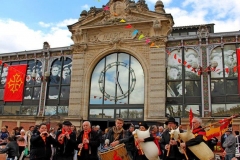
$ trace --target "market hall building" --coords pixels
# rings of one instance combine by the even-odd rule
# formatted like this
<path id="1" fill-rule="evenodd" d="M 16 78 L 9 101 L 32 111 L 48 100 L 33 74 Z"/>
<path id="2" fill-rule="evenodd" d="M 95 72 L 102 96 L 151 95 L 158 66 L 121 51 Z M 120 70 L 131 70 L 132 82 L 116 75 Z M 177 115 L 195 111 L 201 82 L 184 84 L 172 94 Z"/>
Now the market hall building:
<path id="1" fill-rule="evenodd" d="M 120 117 L 129 122 L 150 121 L 164 122 L 167 116 L 177 117 L 183 125 L 189 124 L 188 117 L 191 108 L 194 116 L 202 117 L 205 123 L 213 122 L 240 112 L 240 100 L 238 92 L 238 76 L 236 50 L 239 46 L 240 40 L 240 31 L 219 33 L 214 33 L 214 24 L 173 27 L 174 23 L 172 15 L 165 12 L 162 1 L 156 2 L 154 11 L 149 10 L 144 0 L 136 2 L 128 0 L 111 0 L 102 8 L 91 7 L 89 11 L 82 11 L 78 21 L 68 27 L 72 35 L 73 45 L 64 47 L 54 48 L 45 41 L 42 49 L 9 53 L 2 53 L 0 57 L 2 61 L 1 69 L 0 106 L 1 126 L 7 125 L 11 128 L 18 126 L 24 126 L 26 130 L 28 126 L 50 121 L 53 127 L 58 121 L 69 120 L 79 127 L 84 120 L 89 120 L 94 124 L 98 124 L 103 128 L 113 124 L 114 119 Z M 9 66 L 27 64 L 22 100 L 18 102 L 4 101 L 4 94 L 5 88 L 10 86 L 6 81 Z M 238 120 L 234 120 L 235 127 L 239 129 Z"/>

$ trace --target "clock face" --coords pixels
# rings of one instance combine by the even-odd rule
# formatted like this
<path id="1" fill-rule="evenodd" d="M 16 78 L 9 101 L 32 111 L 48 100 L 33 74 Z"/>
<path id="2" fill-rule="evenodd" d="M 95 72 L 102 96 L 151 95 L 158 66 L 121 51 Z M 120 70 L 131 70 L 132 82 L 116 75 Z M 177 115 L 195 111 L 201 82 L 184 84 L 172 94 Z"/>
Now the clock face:
<path id="1" fill-rule="evenodd" d="M 105 68 L 101 71 L 98 82 L 100 91 L 104 94 L 104 97 L 110 100 L 114 100 L 117 101 L 125 98 L 129 96 L 134 89 L 136 82 L 136 78 L 134 70 L 128 65 L 126 63 L 122 62 L 112 62 L 114 63 L 107 64 Z M 119 92 L 115 93 L 110 92 L 114 90 L 116 89 L 112 88 L 111 91 L 107 89 L 108 88 L 104 86 L 107 86 L 109 82 L 105 80 L 107 73 L 111 71 L 114 71 L 115 73 L 113 78 L 113 82 L 110 83 L 114 83 L 115 87 L 118 91 Z M 122 83 L 125 81 L 127 82 L 129 81 L 129 83 L 127 87 L 121 85 L 126 85 L 126 83 Z M 129 79 L 127 77 L 126 79 L 126 74 L 129 74 Z M 121 71 L 125 70 L 124 71 L 124 72 Z"/>

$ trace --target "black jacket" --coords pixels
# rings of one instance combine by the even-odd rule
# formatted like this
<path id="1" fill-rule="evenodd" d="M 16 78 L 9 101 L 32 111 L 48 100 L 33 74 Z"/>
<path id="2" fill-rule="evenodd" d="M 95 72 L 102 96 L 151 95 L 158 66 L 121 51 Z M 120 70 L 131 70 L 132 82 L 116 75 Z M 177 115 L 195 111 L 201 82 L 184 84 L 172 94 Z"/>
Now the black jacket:
<path id="1" fill-rule="evenodd" d="M 117 140 L 119 141 L 119 144 L 128 142 L 129 138 L 126 134 L 126 132 L 124 129 L 120 134 Z M 110 129 L 107 134 L 106 139 L 109 139 L 109 143 L 112 143 L 114 140 L 114 134 L 113 129 Z"/>
<path id="2" fill-rule="evenodd" d="M 167 129 L 163 132 L 162 137 L 160 141 L 161 145 L 161 149 L 164 149 L 164 153 L 163 158 L 165 160 L 168 158 L 172 158 L 170 159 L 175 158 L 176 160 L 181 159 L 182 159 L 185 157 L 179 152 L 178 145 L 171 145 L 170 148 L 169 156 L 167 158 L 167 152 L 169 151 L 165 150 L 165 145 L 169 144 L 170 140 L 170 136 L 169 131 L 170 133 L 169 129 Z M 182 132 L 181 130 L 180 132 Z"/>
<path id="3" fill-rule="evenodd" d="M 127 151 L 136 151 L 136 148 L 134 140 L 134 136 L 132 135 L 132 131 L 131 133 L 128 129 L 126 132 L 126 136 L 128 137 L 128 142 L 125 142 L 125 144 Z"/>
<path id="4" fill-rule="evenodd" d="M 89 143 L 88 150 L 86 150 L 83 148 L 82 147 L 81 156 L 80 154 L 79 159 L 81 158 L 90 160 L 94 159 L 98 159 L 98 148 L 100 145 L 100 134 L 96 133 L 98 132 L 92 131 L 88 134 L 89 139 Z M 81 131 L 79 136 L 77 138 L 76 148 L 78 149 L 79 152 L 79 148 L 77 148 L 78 144 L 82 143 L 84 131 Z"/>
<path id="5" fill-rule="evenodd" d="M 73 131 L 70 135 L 70 139 L 66 139 L 68 138 L 64 137 L 64 142 L 65 143 L 61 144 L 58 142 L 57 141 L 56 151 L 56 155 L 62 157 L 67 157 L 72 156 L 74 155 L 74 151 L 76 144 L 76 135 Z M 56 140 L 58 140 L 58 136 L 63 132 L 61 130 L 57 132 L 56 136 Z"/>
<path id="6" fill-rule="evenodd" d="M 16 141 L 11 141 L 9 142 L 8 142 L 4 149 L 1 149 L 0 152 L 5 153 L 9 154 L 8 155 L 8 158 L 14 158 L 15 156 L 19 156 L 19 149 L 18 145 Z"/>
<path id="7" fill-rule="evenodd" d="M 200 142 L 205 142 L 206 144 L 206 141 L 204 139 L 203 133 L 204 134 L 206 133 L 204 129 L 200 126 L 199 128 L 195 129 L 194 128 L 193 133 L 195 136 L 195 138 L 188 140 L 190 141 L 185 142 L 186 144 L 186 152 L 188 156 L 189 160 L 190 159 L 200 160 L 188 149 L 189 146 L 193 146 L 202 143 Z M 194 132 L 195 130 L 197 131 L 195 132 Z"/>
<path id="8" fill-rule="evenodd" d="M 57 142 L 52 136 L 46 137 L 46 144 L 40 135 L 39 134 L 37 135 L 32 135 L 30 141 L 31 142 L 30 149 L 30 159 L 32 160 L 41 158 L 41 159 L 43 158 L 47 160 L 49 160 L 51 156 L 52 153 L 51 148 L 51 144 L 56 145 L 57 143 Z"/>

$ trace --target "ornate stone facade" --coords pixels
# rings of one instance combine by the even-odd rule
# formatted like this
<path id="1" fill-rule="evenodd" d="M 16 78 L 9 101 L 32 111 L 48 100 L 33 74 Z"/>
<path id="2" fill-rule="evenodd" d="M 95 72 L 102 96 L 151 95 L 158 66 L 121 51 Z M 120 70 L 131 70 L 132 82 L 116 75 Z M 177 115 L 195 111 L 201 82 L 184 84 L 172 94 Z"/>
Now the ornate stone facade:
<path id="1" fill-rule="evenodd" d="M 145 120 L 157 120 L 163 117 L 165 113 L 165 95 L 160 93 L 165 93 L 165 49 L 168 36 L 172 30 L 173 22 L 172 16 L 169 14 L 160 14 L 156 12 L 150 12 L 144 0 L 140 0 L 136 3 L 128 0 L 110 0 L 107 6 L 110 9 L 106 9 L 106 6 L 101 9 L 91 8 L 86 16 L 80 18 L 78 22 L 68 27 L 72 34 L 72 38 L 74 42 L 73 49 L 73 69 L 74 69 L 72 77 L 70 101 L 69 108 L 69 116 L 76 116 L 76 113 L 80 113 L 83 119 L 88 119 L 89 91 L 91 74 L 95 66 L 101 58 L 111 53 L 118 51 L 123 51 L 137 58 L 141 64 L 145 73 L 145 95 L 144 114 Z M 150 45 L 145 43 L 146 39 L 149 39 L 151 43 L 155 43 L 156 48 L 150 48 Z M 139 35 L 144 35 L 144 39 L 139 39 Z M 137 34 L 132 33 L 137 29 Z M 129 28 L 126 26 L 132 26 Z"/>

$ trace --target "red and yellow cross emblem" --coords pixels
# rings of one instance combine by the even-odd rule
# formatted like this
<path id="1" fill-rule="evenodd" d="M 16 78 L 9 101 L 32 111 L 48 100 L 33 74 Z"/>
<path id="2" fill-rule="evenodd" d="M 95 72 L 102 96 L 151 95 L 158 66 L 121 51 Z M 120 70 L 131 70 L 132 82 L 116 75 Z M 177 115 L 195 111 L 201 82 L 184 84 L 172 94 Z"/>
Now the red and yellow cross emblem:
<path id="1" fill-rule="evenodd" d="M 15 73 L 17 74 L 13 75 L 13 77 L 11 77 L 8 83 L 8 87 L 13 93 L 19 90 L 19 89 L 23 83 L 22 79 L 19 74 Z"/>

